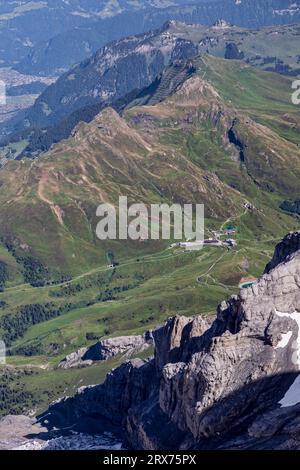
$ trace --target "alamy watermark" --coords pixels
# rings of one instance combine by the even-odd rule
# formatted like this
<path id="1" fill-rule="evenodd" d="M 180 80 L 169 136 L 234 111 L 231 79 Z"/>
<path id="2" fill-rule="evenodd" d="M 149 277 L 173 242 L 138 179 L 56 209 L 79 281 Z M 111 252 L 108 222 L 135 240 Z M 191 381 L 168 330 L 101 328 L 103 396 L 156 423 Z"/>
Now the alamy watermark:
<path id="1" fill-rule="evenodd" d="M 96 234 L 99 240 L 127 240 L 127 239 L 144 241 L 149 240 L 175 240 L 179 241 L 187 240 L 200 245 L 204 239 L 204 204 L 175 204 L 171 205 L 165 204 L 152 204 L 148 207 L 142 203 L 135 203 L 128 206 L 128 200 L 126 196 L 120 196 L 118 208 L 110 204 L 106 203 L 99 205 L 96 212 L 97 217 L 101 217 L 96 228 Z"/>
<path id="2" fill-rule="evenodd" d="M 300 105 L 300 80 L 294 80 L 292 84 L 292 89 L 295 90 L 292 95 L 292 103 L 295 105 Z"/>
<path id="3" fill-rule="evenodd" d="M 5 83 L 1 80 L 0 81 L 0 105 L 6 105 L 6 87 Z"/>
<path id="4" fill-rule="evenodd" d="M 6 346 L 4 342 L 5 341 L 0 340 L 0 365 L 5 365 L 6 363 Z"/>

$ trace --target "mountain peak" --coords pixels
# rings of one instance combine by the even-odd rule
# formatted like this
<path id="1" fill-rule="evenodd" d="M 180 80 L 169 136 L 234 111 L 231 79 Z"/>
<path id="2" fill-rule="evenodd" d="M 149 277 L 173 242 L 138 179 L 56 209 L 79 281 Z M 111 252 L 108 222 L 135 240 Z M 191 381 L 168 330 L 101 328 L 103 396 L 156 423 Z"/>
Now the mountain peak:
<path id="1" fill-rule="evenodd" d="M 295 231 L 297 232 L 292 232 L 285 236 L 280 243 L 276 246 L 273 258 L 266 266 L 265 273 L 268 273 L 275 268 L 280 264 L 286 262 L 290 260 L 300 248 L 300 231 Z"/>

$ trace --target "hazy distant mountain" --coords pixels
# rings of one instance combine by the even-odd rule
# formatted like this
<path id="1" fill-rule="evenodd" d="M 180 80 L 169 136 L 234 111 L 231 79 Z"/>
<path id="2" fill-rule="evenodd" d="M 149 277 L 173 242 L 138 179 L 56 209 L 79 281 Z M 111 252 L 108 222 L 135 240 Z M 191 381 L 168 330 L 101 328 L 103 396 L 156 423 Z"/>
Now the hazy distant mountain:
<path id="1" fill-rule="evenodd" d="M 109 41 L 157 28 L 170 19 L 210 25 L 222 18 L 235 25 L 254 28 L 274 24 L 283 24 L 300 21 L 300 2 L 287 0 L 135 0 L 71 0 L 67 2 L 60 0 L 38 1 L 19 1 L 17 7 L 14 1 L 0 1 L 0 59 L 4 65 L 14 65 L 20 71 L 28 74 L 59 75 L 73 64 L 86 58 Z"/>
<path id="2" fill-rule="evenodd" d="M 22 141 L 19 151 L 25 148 L 28 155 L 48 149 L 51 144 L 69 136 L 72 130 L 79 121 L 89 122 L 104 106 L 113 105 L 117 109 L 132 99 L 144 88 L 150 85 L 170 62 L 193 57 L 200 53 L 209 53 L 216 56 L 234 59 L 241 59 L 262 69 L 294 75 L 300 73 L 299 56 L 299 47 L 300 25 L 269 27 L 254 31 L 230 26 L 223 21 L 210 28 L 198 25 L 190 25 L 173 21 L 165 24 L 163 28 L 152 32 L 114 42 L 97 51 L 92 57 L 74 67 L 45 90 L 27 112 L 18 116 L 12 121 L 2 126 L 2 133 L 14 133 L 13 141 Z"/>
<path id="3" fill-rule="evenodd" d="M 12 0 L 0 0 L 0 62 L 4 65 L 15 65 L 29 54 L 33 57 L 33 65 L 35 61 L 35 56 L 42 46 L 46 57 L 51 47 L 51 39 L 58 35 L 63 34 L 62 39 L 74 40 L 74 29 L 88 26 L 90 34 L 89 40 L 93 46 L 93 36 L 94 32 L 100 36 L 97 48 L 101 46 L 101 29 L 104 24 L 104 43 L 114 37 L 106 25 L 106 21 L 129 12 L 138 12 L 139 17 L 141 10 L 158 8 L 163 9 L 170 6 L 186 4 L 187 0 L 90 0 L 47 0 L 39 1 L 21 0 L 17 2 Z M 56 50 L 57 54 L 65 56 L 65 67 L 73 64 L 73 57 L 77 60 L 86 57 L 84 53 L 86 46 L 82 43 L 84 55 L 73 55 L 68 59 L 69 49 L 65 50 L 66 42 L 62 40 Z M 118 24 L 119 31 L 118 38 L 129 33 L 123 18 Z M 81 41 L 86 41 L 84 30 L 77 33 Z M 100 27 L 96 27 L 93 33 L 93 24 L 98 22 Z M 195 0 L 189 0 L 189 4 L 195 3 Z M 138 22 L 142 24 L 141 18 Z M 90 50 L 85 52 L 89 54 Z"/>

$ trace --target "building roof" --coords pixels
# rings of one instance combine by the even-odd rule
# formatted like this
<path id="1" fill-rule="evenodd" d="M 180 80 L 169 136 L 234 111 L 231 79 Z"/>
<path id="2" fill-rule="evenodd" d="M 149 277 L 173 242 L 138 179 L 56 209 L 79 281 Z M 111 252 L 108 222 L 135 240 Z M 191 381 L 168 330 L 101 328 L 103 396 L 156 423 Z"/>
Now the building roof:
<path id="1" fill-rule="evenodd" d="M 258 281 L 256 280 L 258 279 L 252 276 L 248 276 L 250 277 L 245 277 L 241 278 L 240 283 L 241 284 L 254 282 Z"/>

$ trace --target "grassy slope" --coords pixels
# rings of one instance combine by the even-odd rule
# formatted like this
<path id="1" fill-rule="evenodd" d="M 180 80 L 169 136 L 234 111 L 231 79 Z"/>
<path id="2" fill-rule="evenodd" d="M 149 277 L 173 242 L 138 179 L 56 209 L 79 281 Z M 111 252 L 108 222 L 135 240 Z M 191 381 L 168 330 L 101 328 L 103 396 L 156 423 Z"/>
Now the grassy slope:
<path id="1" fill-rule="evenodd" d="M 81 346 L 91 344 L 86 338 L 86 332 L 107 336 L 141 332 L 156 326 L 169 316 L 177 313 L 187 315 L 213 313 L 218 302 L 236 292 L 240 278 L 246 275 L 259 275 L 272 254 L 275 244 L 286 232 L 297 228 L 298 222 L 277 209 L 284 197 L 297 195 L 300 167 L 297 130 L 286 118 L 287 114 L 299 126 L 299 110 L 290 104 L 290 79 L 257 71 L 239 62 L 219 60 L 208 56 L 197 62 L 198 76 L 192 78 L 172 97 L 155 106 L 136 107 L 125 112 L 123 119 L 110 110 L 105 110 L 93 123 L 79 127 L 75 137 L 57 146 L 42 160 L 35 162 L 11 162 L 0 176 L 2 188 L 0 213 L 2 236 L 12 232 L 18 242 L 18 250 L 33 253 L 47 263 L 54 276 L 62 270 L 73 273 L 72 286 L 81 286 L 70 294 L 66 289 L 67 284 L 37 288 L 22 284 L 20 269 L 13 256 L 1 247 L 0 258 L 8 262 L 11 277 L 6 290 L 0 297 L 6 304 L 0 311 L 0 317 L 13 312 L 18 306 L 36 303 L 73 304 L 71 311 L 49 321 L 32 326 L 11 345 L 12 354 L 20 348 L 37 347 L 41 355 L 28 358 L 13 356 L 8 361 L 22 369 L 29 359 L 35 374 L 21 379 L 25 390 L 33 392 L 34 398 L 27 401 L 27 406 L 40 409 L 50 400 L 73 390 L 77 386 L 101 381 L 107 370 L 121 359 L 82 370 L 56 371 L 55 367 L 62 357 Z M 115 202 L 117 194 L 128 194 L 130 199 L 152 201 L 206 202 L 206 234 L 231 222 L 238 227 L 237 246 L 232 252 L 217 248 L 206 248 L 196 253 L 184 253 L 177 249 L 170 250 L 161 245 L 128 243 L 102 244 L 94 240 L 95 221 L 94 210 L 99 201 L 107 200 Z M 245 163 L 240 162 L 235 147 L 228 142 L 227 132 L 235 118 L 237 135 L 247 144 Z M 131 286 L 126 291 L 115 294 L 115 301 L 102 302 L 95 300 L 108 287 L 113 289 L 124 285 Z M 106 251 L 112 247 L 120 264 L 113 275 L 107 267 Z M 250 200 L 258 210 L 252 212 L 244 211 L 243 202 Z M 272 181 L 272 191 L 266 186 L 265 181 Z"/>

